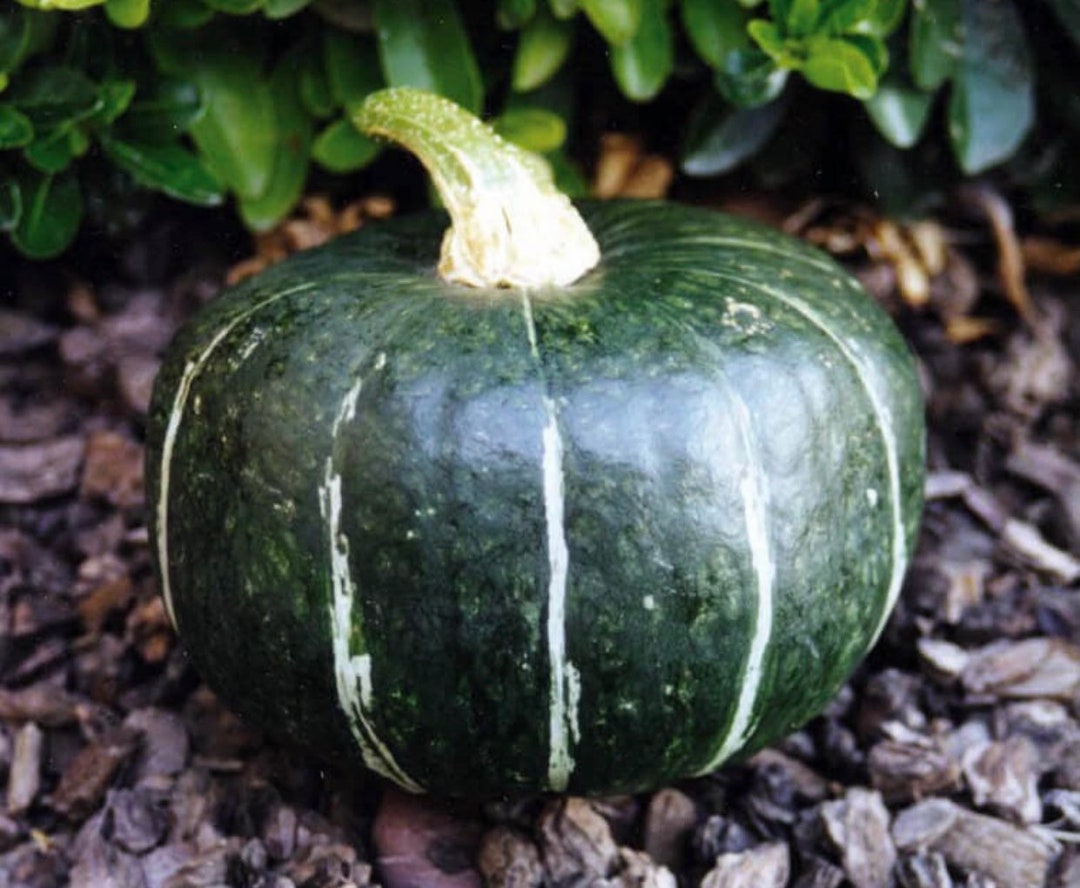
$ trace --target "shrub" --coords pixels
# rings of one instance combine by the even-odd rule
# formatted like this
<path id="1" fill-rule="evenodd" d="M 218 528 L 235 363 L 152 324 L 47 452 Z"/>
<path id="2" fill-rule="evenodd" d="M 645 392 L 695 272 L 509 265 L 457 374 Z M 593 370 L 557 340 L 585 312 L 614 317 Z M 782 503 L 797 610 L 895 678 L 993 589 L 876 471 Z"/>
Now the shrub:
<path id="1" fill-rule="evenodd" d="M 1044 203 L 1076 200 L 1080 190 L 1074 157 L 1080 145 L 1080 100 L 1071 80 L 1080 44 L 1080 6 L 1073 0 L 729 0 L 504 0 L 492 3 L 416 0 L 21 0 L 0 10 L 0 225 L 20 251 L 35 258 L 58 255 L 70 244 L 86 214 L 97 220 L 135 208 L 148 191 L 208 207 L 231 199 L 245 224 L 256 231 L 272 226 L 296 204 L 314 167 L 337 175 L 369 165 L 381 148 L 354 130 L 349 117 L 364 95 L 385 84 L 426 87 L 494 116 L 504 136 L 547 155 L 574 188 L 565 139 L 616 103 L 667 112 L 680 132 L 680 167 L 688 176 L 718 176 L 747 165 L 771 185 L 814 175 L 826 160 L 898 212 L 925 202 L 958 177 L 994 171 Z"/>

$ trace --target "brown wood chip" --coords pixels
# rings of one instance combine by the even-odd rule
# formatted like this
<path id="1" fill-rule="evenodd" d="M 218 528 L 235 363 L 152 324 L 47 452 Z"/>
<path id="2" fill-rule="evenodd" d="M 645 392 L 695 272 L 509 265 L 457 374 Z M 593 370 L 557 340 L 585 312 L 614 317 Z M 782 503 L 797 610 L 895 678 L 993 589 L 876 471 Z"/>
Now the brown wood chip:
<path id="1" fill-rule="evenodd" d="M 45 727 L 59 727 L 74 723 L 79 717 L 80 708 L 86 705 L 88 701 L 77 695 L 65 691 L 52 685 L 41 683 L 17 690 L 0 689 L 0 719 L 13 722 L 34 721 Z"/>
<path id="2" fill-rule="evenodd" d="M 488 888 L 540 888 L 544 883 L 544 870 L 537 847 L 528 837 L 506 826 L 498 826 L 486 832 L 483 838 L 477 860 L 478 868 Z"/>
<path id="3" fill-rule="evenodd" d="M 700 888 L 786 888 L 790 875 L 791 865 L 789 848 L 784 842 L 774 842 L 755 847 L 744 852 L 724 854 L 718 857 L 714 866 L 703 878 Z"/>
<path id="4" fill-rule="evenodd" d="M 1004 525 L 1001 535 L 1002 542 L 1011 552 L 1036 569 L 1046 573 L 1066 584 L 1070 584 L 1080 579 L 1080 560 L 1069 553 L 1049 543 L 1034 526 L 1026 522 L 1010 518 Z"/>
<path id="5" fill-rule="evenodd" d="M 26 722 L 15 735 L 11 760 L 8 773 L 7 794 L 7 812 L 11 815 L 21 814 L 33 804 L 41 785 L 41 771 L 44 734 L 34 722 Z"/>
<path id="6" fill-rule="evenodd" d="M 139 751 L 135 762 L 134 779 L 138 782 L 158 777 L 172 777 L 180 773 L 187 764 L 190 753 L 190 744 L 187 730 L 181 717 L 174 712 L 153 707 L 134 710 L 125 719 L 124 726 L 142 736 Z"/>
<path id="7" fill-rule="evenodd" d="M 841 888 L 845 883 L 846 876 L 843 870 L 832 863 L 817 856 L 810 856 L 809 859 L 803 861 L 798 879 L 794 884 L 792 888 Z"/>
<path id="8" fill-rule="evenodd" d="M 821 807 L 821 817 L 826 833 L 840 854 L 844 870 L 854 888 L 889 888 L 892 870 L 896 860 L 896 851 L 889 833 L 890 819 L 881 794 L 859 787 L 851 787 L 841 799 L 824 803 Z"/>
<path id="9" fill-rule="evenodd" d="M 122 357 L 117 364 L 117 385 L 126 405 L 137 414 L 145 415 L 149 409 L 153 385 L 160 365 L 160 360 L 154 355 L 139 353 Z"/>
<path id="10" fill-rule="evenodd" d="M 109 731 L 79 752 L 64 772 L 51 800 L 53 809 L 73 819 L 80 819 L 97 806 L 104 797 L 108 788 L 121 766 L 135 751 L 138 745 L 138 735 L 129 729 L 121 727 Z"/>
<path id="11" fill-rule="evenodd" d="M 611 874 L 618 856 L 618 849 L 608 823 L 587 800 L 572 797 L 550 803 L 545 808 L 538 823 L 538 835 L 549 878 L 557 883 L 584 878 L 606 878 Z"/>
<path id="12" fill-rule="evenodd" d="M 809 801 L 820 801 L 826 798 L 830 792 L 829 782 L 805 763 L 774 748 L 768 748 L 754 754 L 749 763 L 757 768 L 766 768 L 783 774 L 785 779 L 799 796 Z"/>
<path id="13" fill-rule="evenodd" d="M 478 821 L 458 815 L 430 798 L 411 795 L 395 789 L 386 789 L 381 799 L 372 832 L 378 865 L 386 888 L 479 888 L 483 881 L 473 865 L 482 835 L 482 829 Z"/>
<path id="14" fill-rule="evenodd" d="M 1059 330 L 1067 321 L 1059 310 L 1039 319 L 1032 328 L 1015 331 L 1008 341 L 1004 353 L 997 356 L 987 379 L 1004 406 L 1021 418 L 1036 419 L 1047 411 L 1047 407 L 1067 399 L 1076 371 L 1074 361 Z"/>
<path id="15" fill-rule="evenodd" d="M 164 839 L 169 829 L 170 819 L 166 805 L 167 797 L 159 791 L 139 788 L 133 790 L 123 789 L 109 791 L 104 810 L 104 821 L 110 834 L 110 841 L 124 851 L 141 855 L 153 849 Z"/>
<path id="16" fill-rule="evenodd" d="M 59 331 L 53 326 L 24 313 L 7 310 L 0 310 L 0 357 L 8 357 L 22 354 L 55 341 Z"/>
<path id="17" fill-rule="evenodd" d="M 622 846 L 619 851 L 615 875 L 604 883 L 612 888 L 679 888 L 675 878 L 666 867 L 657 865 L 647 853 Z"/>
<path id="18" fill-rule="evenodd" d="M 141 858 L 141 862 L 147 888 L 167 888 L 172 877 L 178 873 L 196 854 L 195 849 L 190 844 L 173 844 L 159 847 Z"/>
<path id="19" fill-rule="evenodd" d="M 77 487 L 85 446 L 83 439 L 78 436 L 70 436 L 30 445 L 0 445 L 0 503 L 27 504 L 70 492 Z"/>
<path id="20" fill-rule="evenodd" d="M 891 727 L 896 735 L 877 742 L 870 750 L 867 761 L 872 785 L 890 802 L 908 801 L 941 791 L 950 791 L 959 787 L 961 772 L 960 765 L 948 752 L 937 738 L 910 731 L 894 723 Z"/>
<path id="21" fill-rule="evenodd" d="M 992 878 L 1001 886 L 1043 886 L 1059 847 L 1046 836 L 1025 828 L 1013 825 L 997 818 L 971 812 L 946 799 L 937 798 L 921 802 L 899 813 L 894 822 L 892 834 L 897 848 L 904 852 L 926 851 L 939 852 L 950 865 L 962 871 Z"/>
<path id="22" fill-rule="evenodd" d="M 965 187 L 960 191 L 963 201 L 976 209 L 989 221 L 998 251 L 998 273 L 1002 288 L 1008 300 L 1025 320 L 1031 320 L 1034 314 L 1031 298 L 1026 285 L 1024 258 L 1015 229 L 1011 207 L 1002 195 L 985 183 Z"/>
<path id="23" fill-rule="evenodd" d="M 1067 525 L 1067 530 L 1075 551 L 1080 551 L 1080 461 L 1070 458 L 1049 445 L 1024 440 L 1011 450 L 1005 461 L 1005 468 L 1013 474 L 1041 487 L 1056 497 L 1062 508 Z"/>
<path id="24" fill-rule="evenodd" d="M 965 751 L 962 760 L 964 776 L 976 806 L 986 808 L 1015 822 L 1030 824 L 1038 823 L 1042 818 L 1042 805 L 1037 786 L 1042 769 L 1038 760 L 1038 752 L 1032 742 L 1021 736 L 1015 736 L 999 742 L 992 742 L 972 747 Z"/>
<path id="25" fill-rule="evenodd" d="M 660 198 L 666 195 L 674 176 L 672 164 L 667 159 L 654 155 L 646 155 L 639 140 L 621 133 L 609 133 L 602 138 L 599 158 L 596 165 L 592 187 L 593 195 L 601 199 L 609 199 L 617 197 L 634 198 Z"/>
<path id="26" fill-rule="evenodd" d="M 76 414 L 75 403 L 64 397 L 50 397 L 47 401 L 17 402 L 14 397 L 0 393 L 0 442 L 14 444 L 24 444 L 51 440 L 59 437 L 73 425 Z"/>
<path id="27" fill-rule="evenodd" d="M 697 822 L 697 810 L 694 801 L 684 793 L 675 788 L 665 788 L 654 794 L 650 799 L 646 810 L 644 826 L 644 850 L 660 865 L 678 869 L 685 857 L 689 838 Z"/>
<path id="28" fill-rule="evenodd" d="M 81 485 L 83 495 L 89 497 L 100 497 L 120 508 L 140 507 L 144 500 L 143 449 L 139 444 L 120 434 L 108 430 L 92 434 L 86 443 L 85 462 Z"/>
<path id="29" fill-rule="evenodd" d="M 948 867 L 943 856 L 937 853 L 918 853 L 902 857 L 897 866 L 896 872 L 901 888 L 953 888 L 954 883 L 948 871 Z"/>
<path id="30" fill-rule="evenodd" d="M 102 886 L 102 888 L 147 888 L 147 883 L 142 864 L 136 856 L 125 852 L 102 839 L 90 845 L 75 863 L 70 872 L 70 885 L 75 886 Z"/>
<path id="31" fill-rule="evenodd" d="M 1071 702 L 1080 690 L 1080 648 L 1062 640 L 1039 637 L 1016 642 L 1005 640 L 992 643 L 972 653 L 961 675 L 964 686 L 971 694 L 1021 699 L 1042 697 Z"/>

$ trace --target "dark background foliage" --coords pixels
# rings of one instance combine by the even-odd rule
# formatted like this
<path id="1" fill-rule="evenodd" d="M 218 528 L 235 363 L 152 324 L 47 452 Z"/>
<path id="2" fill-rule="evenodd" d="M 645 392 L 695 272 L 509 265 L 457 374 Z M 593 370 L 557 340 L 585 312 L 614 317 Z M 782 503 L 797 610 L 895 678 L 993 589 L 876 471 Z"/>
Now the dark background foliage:
<path id="1" fill-rule="evenodd" d="M 83 225 L 114 234 L 133 228 L 158 194 L 201 207 L 229 203 L 249 230 L 268 229 L 289 212 L 313 181 L 333 194 L 358 188 L 350 175 L 369 168 L 382 149 L 353 128 L 350 115 L 368 93 L 387 84 L 431 88 L 492 119 L 505 136 L 548 157 L 568 192 L 584 191 L 583 169 L 602 132 L 617 128 L 642 134 L 653 148 L 677 159 L 684 177 L 743 176 L 764 188 L 860 193 L 896 215 L 926 210 L 963 177 L 992 175 L 1040 210 L 1077 201 L 1080 175 L 1069 160 L 1080 148 L 1080 99 L 1070 80 L 1080 58 L 1080 4 L 1074 0 L 512 0 L 467 3 L 439 0 L 21 0 L 0 10 L 0 227 L 20 252 L 38 259 L 63 253 Z"/>

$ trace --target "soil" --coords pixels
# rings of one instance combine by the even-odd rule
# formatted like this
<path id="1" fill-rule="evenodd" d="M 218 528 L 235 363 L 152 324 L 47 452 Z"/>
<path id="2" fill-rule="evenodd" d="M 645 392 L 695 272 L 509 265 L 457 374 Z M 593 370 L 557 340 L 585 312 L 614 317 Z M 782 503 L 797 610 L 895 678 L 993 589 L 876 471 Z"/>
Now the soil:
<path id="1" fill-rule="evenodd" d="M 226 711 L 195 674 L 167 623 L 152 573 L 144 517 L 142 447 L 149 389 L 163 348 L 182 319 L 219 290 L 233 260 L 208 233 L 147 233 L 102 275 L 89 274 L 75 255 L 59 265 L 9 264 L 0 305 L 0 884 L 14 886 L 419 886 L 794 886 L 805 887 L 1080 886 L 1080 493 L 1080 300 L 1074 230 L 1044 223 L 1020 239 L 998 195 L 964 195 L 964 212 L 946 222 L 903 227 L 852 208 L 813 204 L 793 210 L 760 198 L 738 203 L 840 254 L 897 319 L 919 359 L 928 399 L 930 472 L 921 540 L 898 607 L 878 646 L 825 713 L 775 747 L 712 775 L 647 795 L 604 799 L 544 798 L 481 807 L 445 805 L 331 773 L 262 737 Z M 312 241 L 310 217 L 299 241 Z"/>

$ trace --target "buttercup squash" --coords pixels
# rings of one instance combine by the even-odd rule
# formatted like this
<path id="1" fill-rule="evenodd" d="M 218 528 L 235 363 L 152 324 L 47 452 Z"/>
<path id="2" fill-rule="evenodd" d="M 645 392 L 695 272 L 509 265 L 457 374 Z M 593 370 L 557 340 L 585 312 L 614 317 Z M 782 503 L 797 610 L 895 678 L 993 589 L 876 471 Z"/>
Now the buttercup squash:
<path id="1" fill-rule="evenodd" d="M 891 322 L 845 271 L 813 248 L 743 220 L 664 202 L 583 203 L 576 207 L 556 192 L 544 167 L 445 100 L 409 89 L 372 95 L 358 117 L 366 130 L 405 142 L 429 166 L 452 220 L 439 211 L 382 222 L 291 259 L 224 293 L 181 330 L 159 373 L 151 413 L 148 466 L 152 540 L 167 610 L 202 675 L 238 713 L 344 767 L 365 767 L 412 791 L 483 798 L 550 790 L 589 793 L 636 791 L 707 771 L 782 736 L 821 710 L 878 637 L 898 596 L 921 512 L 924 411 L 911 356 Z"/>

